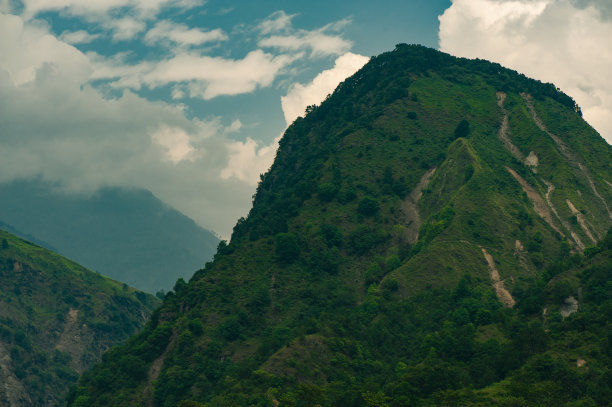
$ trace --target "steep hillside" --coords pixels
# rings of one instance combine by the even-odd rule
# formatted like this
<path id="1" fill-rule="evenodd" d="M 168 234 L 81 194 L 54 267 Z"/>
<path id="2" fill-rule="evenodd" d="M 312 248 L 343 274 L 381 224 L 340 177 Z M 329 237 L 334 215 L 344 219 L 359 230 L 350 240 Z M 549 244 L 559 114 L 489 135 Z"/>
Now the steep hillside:
<path id="1" fill-rule="evenodd" d="M 612 148 L 585 122 L 573 100 L 555 88 L 486 61 L 460 59 L 420 46 L 400 45 L 393 51 L 374 58 L 317 107 L 312 107 L 286 131 L 272 168 L 260 181 L 249 216 L 236 224 L 230 244 L 220 244 L 217 255 L 186 284 L 180 280 L 142 333 L 108 354 L 104 362 L 84 374 L 71 398 L 71 405 L 224 406 L 381 406 L 478 404 L 483 405 L 562 405 L 566 403 L 605 404 L 609 398 L 610 357 L 605 327 L 610 317 L 585 310 L 607 309 L 606 291 L 591 296 L 598 282 L 609 280 L 610 268 L 591 274 L 580 271 L 591 264 L 581 253 L 604 237 L 612 224 Z M 576 334 L 578 325 L 594 331 Z M 138 375 L 132 369 L 134 359 L 138 360 Z M 563 337 L 575 334 L 575 343 Z"/>
<path id="2" fill-rule="evenodd" d="M 101 189 L 91 196 L 68 195 L 40 181 L 16 181 L 0 185 L 0 219 L 27 236 L 20 236 L 30 240 L 30 235 L 47 243 L 49 247 L 91 269 L 145 291 L 152 293 L 162 290 L 170 290 L 178 278 L 190 278 L 194 271 L 211 259 L 218 243 L 218 238 L 181 213 L 169 207 L 146 190 L 109 188 Z"/>
<path id="3" fill-rule="evenodd" d="M 155 297 L 133 289 L 88 270 L 69 260 L 40 247 L 0 230 L 0 384 L 0 406 L 52 406 L 60 404 L 69 387 L 76 382 L 78 375 L 95 362 L 100 361 L 102 353 L 136 332 L 143 326 L 153 309 L 159 302 Z"/>

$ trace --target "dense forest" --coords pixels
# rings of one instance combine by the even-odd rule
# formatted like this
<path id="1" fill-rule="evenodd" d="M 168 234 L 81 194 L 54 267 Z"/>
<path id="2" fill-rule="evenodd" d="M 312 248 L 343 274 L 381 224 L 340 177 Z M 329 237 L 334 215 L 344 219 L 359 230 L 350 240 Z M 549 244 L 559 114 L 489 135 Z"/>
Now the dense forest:
<path id="1" fill-rule="evenodd" d="M 339 86 L 320 106 L 312 106 L 287 129 L 271 170 L 262 176 L 248 217 L 238 220 L 230 242 L 221 241 L 214 258 L 187 283 L 180 278 L 142 332 L 105 354 L 102 363 L 84 373 L 68 397 L 69 406 L 361 406 L 499 405 L 504 406 L 605 406 L 612 397 L 612 257 L 612 213 L 612 148 L 584 121 L 575 102 L 551 84 L 544 84 L 487 61 L 461 59 L 419 46 L 399 44 L 394 51 L 380 55 Z"/>

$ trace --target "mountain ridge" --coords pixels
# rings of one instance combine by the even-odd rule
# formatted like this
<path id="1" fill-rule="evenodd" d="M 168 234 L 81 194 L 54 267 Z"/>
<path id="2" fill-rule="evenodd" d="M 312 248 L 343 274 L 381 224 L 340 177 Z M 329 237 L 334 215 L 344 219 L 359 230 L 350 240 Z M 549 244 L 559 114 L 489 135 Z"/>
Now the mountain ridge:
<path id="1" fill-rule="evenodd" d="M 238 220 L 229 243 L 221 242 L 213 261 L 195 273 L 188 284 L 179 280 L 143 332 L 109 354 L 105 361 L 84 374 L 68 405 L 222 406 L 226 405 L 323 406 L 445 405 L 460 402 L 470 405 L 573 405 L 581 401 L 601 404 L 610 392 L 604 383 L 611 366 L 604 339 L 597 345 L 576 327 L 582 324 L 601 338 L 611 315 L 597 313 L 609 305 L 603 295 L 594 295 L 596 285 L 612 279 L 605 267 L 590 272 L 594 259 L 604 265 L 610 259 L 606 244 L 579 254 L 591 236 L 605 237 L 612 223 L 606 208 L 611 199 L 612 149 L 582 118 L 575 102 L 551 84 L 544 84 L 490 62 L 457 58 L 424 47 L 401 44 L 393 51 L 376 57 L 343 83 L 319 106 L 311 107 L 286 130 L 270 171 L 261 177 L 248 217 Z M 566 300 L 582 292 L 584 310 L 561 315 Z M 135 357 L 143 364 L 141 376 L 134 378 L 122 358 Z M 565 332 L 577 338 L 570 351 L 563 347 Z M 98 379 L 116 371 L 115 378 L 99 387 Z M 588 361 L 588 371 L 575 364 L 576 356 Z"/>
<path id="2" fill-rule="evenodd" d="M 79 195 L 64 193 L 38 180 L 22 181 L 0 184 L 0 218 L 25 234 L 34 236 L 55 251 L 74 259 L 80 263 L 105 275 L 151 293 L 170 290 L 178 278 L 188 279 L 192 273 L 213 257 L 219 239 L 211 232 L 202 228 L 191 219 L 159 200 L 150 191 L 139 189 L 103 188 L 90 195 Z"/>

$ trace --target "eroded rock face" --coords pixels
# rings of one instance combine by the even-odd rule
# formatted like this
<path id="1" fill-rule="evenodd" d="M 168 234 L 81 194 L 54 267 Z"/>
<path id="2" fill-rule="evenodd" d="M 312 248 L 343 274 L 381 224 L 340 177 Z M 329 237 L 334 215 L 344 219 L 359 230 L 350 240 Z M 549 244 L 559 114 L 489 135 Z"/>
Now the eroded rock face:
<path id="1" fill-rule="evenodd" d="M 13 374 L 13 362 L 9 353 L 4 344 L 0 341 L 0 406 L 14 407 L 31 406 L 32 403 L 27 393 L 19 379 Z"/>
<path id="2" fill-rule="evenodd" d="M 561 306 L 559 310 L 560 314 L 565 318 L 578 311 L 578 307 L 579 303 L 572 295 L 564 300 L 564 302 Z"/>
<path id="3" fill-rule="evenodd" d="M 409 244 L 414 244 L 418 239 L 418 232 L 422 222 L 418 208 L 418 203 L 422 196 L 423 191 L 427 186 L 431 178 L 437 169 L 433 167 L 424 174 L 418 184 L 405 199 L 402 204 L 402 209 L 406 216 L 406 238 Z"/>
<path id="4" fill-rule="evenodd" d="M 481 248 L 482 251 L 489 268 L 490 277 L 497 296 L 500 301 L 505 307 L 510 308 L 514 307 L 516 302 L 510 293 L 505 287 L 504 282 L 500 279 L 500 275 L 495 264 L 493 257 L 487 252 L 485 248 Z"/>
<path id="5" fill-rule="evenodd" d="M 525 160 L 525 164 L 530 167 L 531 167 L 534 172 L 538 169 L 537 168 L 539 161 L 537 156 L 535 152 L 531 151 Z"/>

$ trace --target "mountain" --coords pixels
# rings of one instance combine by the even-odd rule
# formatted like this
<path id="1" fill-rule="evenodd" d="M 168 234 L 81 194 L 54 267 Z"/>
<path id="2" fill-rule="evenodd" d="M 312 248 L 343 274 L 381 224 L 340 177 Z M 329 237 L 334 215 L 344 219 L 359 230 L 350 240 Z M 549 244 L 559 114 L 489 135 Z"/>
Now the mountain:
<path id="1" fill-rule="evenodd" d="M 41 241 L 43 246 L 62 254 L 93 270 L 142 290 L 152 293 L 162 290 L 170 290 L 178 278 L 189 279 L 193 273 L 212 258 L 219 240 L 214 234 L 198 226 L 194 221 L 160 201 L 148 191 L 139 189 L 104 188 L 89 196 L 67 194 L 42 181 L 32 180 L 0 184 L 0 219 L 13 227 L 21 237 L 32 240 L 32 236 Z"/>
<path id="2" fill-rule="evenodd" d="M 159 300 L 153 296 L 136 290 L 102 276 L 48 250 L 0 230 L 0 384 L 0 406 L 50 406 L 59 405 L 70 386 L 76 382 L 78 375 L 94 363 L 100 361 L 103 352 L 122 341 L 142 327 Z"/>
<path id="3" fill-rule="evenodd" d="M 179 281 L 139 335 L 109 352 L 103 362 L 84 374 L 69 399 L 70 406 L 429 406 L 433 405 L 576 406 L 606 405 L 612 397 L 611 296 L 610 238 L 612 191 L 612 148 L 582 119 L 578 105 L 558 89 L 487 61 L 460 59 L 422 46 L 399 44 L 395 50 L 376 57 L 340 85 L 320 106 L 311 107 L 286 130 L 270 171 L 261 178 L 248 218 L 237 221 L 230 243 L 222 242 L 213 260 L 187 283 Z M 133 360 L 138 360 L 138 374 L 133 374 Z"/>

